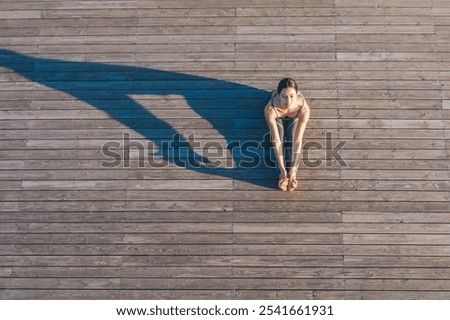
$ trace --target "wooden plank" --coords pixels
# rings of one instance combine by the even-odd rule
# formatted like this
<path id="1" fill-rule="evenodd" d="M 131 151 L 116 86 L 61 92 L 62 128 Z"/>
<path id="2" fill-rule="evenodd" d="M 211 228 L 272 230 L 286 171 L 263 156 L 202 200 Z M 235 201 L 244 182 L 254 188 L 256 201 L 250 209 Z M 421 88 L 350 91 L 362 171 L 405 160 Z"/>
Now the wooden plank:
<path id="1" fill-rule="evenodd" d="M 430 16 L 432 12 L 432 8 L 428 5 L 424 7 L 415 6 L 409 7 L 403 5 L 399 7 L 389 7 L 391 6 L 383 7 L 355 7 L 351 6 L 345 7 L 336 6 L 336 13 L 339 15 L 351 16 L 358 15 L 365 15 L 386 16 L 410 16 L 421 15 Z"/>
<path id="2" fill-rule="evenodd" d="M 336 19 L 338 23 L 344 25 L 383 25 L 387 24 L 392 25 L 404 25 L 402 26 L 422 24 L 427 25 L 432 25 L 437 24 L 435 17 L 424 15 L 412 15 L 410 16 L 383 16 L 382 20 L 379 16 L 340 16 Z M 391 44 L 390 42 L 385 44 Z"/>
<path id="3" fill-rule="evenodd" d="M 407 299 L 423 299 L 444 300 L 448 298 L 448 291 L 418 291 L 414 292 L 408 291 L 366 291 L 312 290 L 278 290 L 277 292 L 264 290 L 184 290 L 180 291 L 174 290 L 154 290 L 150 291 L 136 290 L 117 290 L 113 292 L 105 290 L 97 290 L 93 291 L 85 290 L 9 290 L 4 292 L 8 299 L 36 299 L 44 295 L 56 300 L 66 297 L 73 299 L 139 299 L 141 296 L 148 300 L 153 300 L 160 299 L 167 300 L 187 296 L 193 299 L 201 299 L 205 300 L 210 299 L 217 300 L 224 298 L 229 300 L 238 299 L 273 300 L 281 299 L 288 300 L 310 300 L 314 299 L 333 300 L 350 299 L 354 300 L 359 299 L 373 300 L 390 299 L 394 300 Z"/>
<path id="4" fill-rule="evenodd" d="M 96 279 L 94 282 L 93 279 L 70 279 L 48 278 L 44 279 L 38 278 L 30 283 L 29 279 L 17 279 L 11 279 L 8 286 L 13 289 L 42 289 L 46 288 L 65 289 L 100 289 L 104 288 L 115 289 L 166 290 L 183 289 L 210 290 L 242 289 L 255 290 L 267 290 L 273 287 L 278 289 L 293 290 L 301 290 L 306 287 L 312 287 L 315 289 L 343 289 L 343 281 L 331 279 L 266 279 L 262 284 L 258 279 L 254 280 L 250 279 L 231 279 L 227 278 L 219 279 L 208 279 L 208 281 L 199 281 L 196 279 L 173 279 L 169 278 L 161 279 L 133 279 L 125 278 L 121 281 L 118 279 Z"/>
<path id="5" fill-rule="evenodd" d="M 413 245 L 406 246 L 400 245 L 344 245 L 344 251 L 349 255 L 366 255 L 377 256 L 392 255 L 401 256 L 405 255 L 409 256 L 413 255 L 416 256 L 425 255 L 425 253 L 421 254 L 417 254 L 417 246 Z M 446 250 L 446 246 L 439 245 L 435 246 L 421 244 L 420 247 L 430 255 L 435 256 L 448 256 L 448 247 Z"/>
<path id="6" fill-rule="evenodd" d="M 23 223 L 17 224 L 17 230 L 23 233 L 48 233 L 50 229 L 57 233 L 71 232 L 78 233 L 92 233 L 107 232 L 113 233 L 122 231 L 124 232 L 145 233 L 152 232 L 165 233 L 163 232 L 174 233 L 189 233 L 198 232 L 202 233 L 229 232 L 231 231 L 231 227 L 229 223 L 180 223 L 175 226 L 168 222 L 160 223 L 149 223 L 143 222 L 141 226 L 137 226 L 133 223 L 90 223 L 79 223 L 29 223 L 31 224 Z"/>
<path id="7" fill-rule="evenodd" d="M 408 1 L 408 2 L 401 0 L 386 1 L 382 0 L 378 0 L 374 1 L 366 0 L 360 1 L 356 4 L 351 0 L 336 0 L 334 4 L 338 7 L 400 7 L 404 8 L 411 7 L 417 8 L 418 7 L 423 7 L 427 8 L 431 5 L 425 1 L 416 0 Z"/>
<path id="8" fill-rule="evenodd" d="M 38 19 L 42 17 L 42 13 L 41 10 L 1 10 L 0 13 L 0 19 Z"/>
<path id="9" fill-rule="evenodd" d="M 124 139 L 124 133 L 129 134 L 130 140 L 140 142 L 144 145 L 147 145 L 149 139 L 144 137 L 151 137 L 153 141 L 161 141 L 169 136 L 168 130 L 162 129 L 143 129 L 142 134 L 129 130 L 119 128 L 115 129 L 97 129 L 81 128 L 76 131 L 60 129 L 55 130 L 51 129 L 39 129 L 35 130 L 21 129 L 12 130 L 4 129 L 0 131 L 4 139 L 16 139 L 27 140 L 30 144 L 40 140 L 57 142 L 61 140 L 76 141 L 80 143 L 87 143 L 91 140 L 101 139 L 104 141 L 115 141 L 119 142 Z M 391 140 L 395 142 L 409 139 L 420 140 L 436 140 L 436 144 L 445 139 L 449 132 L 446 128 L 442 130 L 426 129 L 417 130 L 400 128 L 331 128 L 319 128 L 309 127 L 305 134 L 305 142 L 312 141 L 323 142 L 327 132 L 331 133 L 333 137 L 338 137 L 342 140 L 347 139 L 355 139 L 356 144 L 359 140 L 368 139 L 374 141 L 376 138 L 387 143 Z M 262 140 L 263 136 L 268 133 L 267 129 L 261 128 L 259 129 L 235 129 L 237 130 L 225 129 L 221 130 L 223 136 L 216 129 L 197 129 L 183 133 L 187 136 L 191 133 L 195 133 L 196 139 L 205 143 L 212 140 L 220 142 L 226 147 L 224 135 L 230 139 Z"/>
<path id="10" fill-rule="evenodd" d="M 134 255 L 138 255 L 157 256 L 162 254 L 167 255 L 229 255 L 232 253 L 238 256 L 243 255 L 313 255 L 332 255 L 343 250 L 341 245 L 264 245 L 238 245 L 224 244 L 209 244 L 205 245 L 199 244 L 147 244 L 143 245 L 133 244 L 120 245 L 116 244 L 112 245 L 85 245 L 68 244 L 62 245 L 22 245 L 18 244 L 13 246 L 3 245 L 0 246 L 0 254 L 23 255 L 32 254 L 43 255 L 51 253 L 58 255 L 98 255 L 96 256 L 116 254 L 121 256 Z M 439 252 L 443 255 L 443 249 Z M 348 250 L 350 254 L 353 252 Z"/>
<path id="11" fill-rule="evenodd" d="M 437 280 L 433 281 L 428 279 L 424 280 L 410 279 L 395 280 L 391 279 L 387 282 L 383 280 L 373 279 L 366 280 L 347 280 L 346 283 L 348 289 L 353 290 L 362 290 L 369 291 L 380 290 L 381 286 L 385 290 L 395 290 L 412 291 L 427 290 L 446 291 L 448 295 L 449 287 L 448 289 L 449 284 L 448 281 L 442 280 Z"/>
<path id="12" fill-rule="evenodd" d="M 124 190 L 129 187 L 132 190 L 144 190 L 148 191 L 153 190 L 157 191 L 166 190 L 203 190 L 207 191 L 216 190 L 232 190 L 232 182 L 224 179 L 220 179 L 212 181 L 214 179 L 193 179 L 182 180 L 178 179 L 168 180 L 161 180 L 165 177 L 151 181 L 142 182 L 140 179 L 134 180 L 129 180 L 125 177 L 123 181 L 116 176 L 114 180 L 105 181 L 100 177 L 95 177 L 100 180 L 93 179 L 82 181 L 76 180 L 76 177 L 73 181 L 67 180 L 50 180 L 46 181 L 46 177 L 40 176 L 35 176 L 36 181 L 30 180 L 23 176 L 18 178 L 23 182 L 22 186 L 24 190 L 30 190 L 32 194 L 39 194 L 38 190 L 108 190 Z M 106 200 L 112 200 L 110 198 L 118 197 L 119 193 L 113 193 L 99 192 L 99 197 L 102 193 Z M 54 195 L 48 194 L 45 200 L 60 199 L 64 194 Z M 66 195 L 65 200 L 74 197 L 73 193 Z M 25 194 L 23 194 L 20 199 L 25 200 Z M 206 183 L 210 186 L 207 188 L 203 187 Z M 85 175 L 81 171 L 78 176 Z M 175 172 L 172 176 L 179 176 Z M 123 187 L 118 186 L 119 182 Z M 8 198 L 6 194 L 4 200 Z M 79 195 L 84 199 L 83 195 Z M 92 196 L 95 198 L 98 196 Z"/>
<path id="13" fill-rule="evenodd" d="M 75 1 L 71 4 L 66 4 L 62 1 L 51 1 L 51 3 L 46 3 L 42 4 L 35 0 L 25 0 L 27 1 L 15 2 L 9 1 L 5 1 L 5 6 L 11 10 L 21 9 L 24 7 L 42 8 L 43 7 L 56 7 L 70 9 L 78 8 L 83 7 L 87 8 L 90 6 L 104 8 L 112 7 L 121 8 L 132 7 L 133 4 L 136 4 L 136 1 L 126 1 L 110 0 L 100 4 L 93 1 Z"/>
<path id="14" fill-rule="evenodd" d="M 364 211 L 368 212 L 373 211 L 378 212 L 382 211 L 390 212 L 394 211 L 405 212 L 448 212 L 448 203 L 444 201 L 422 202 L 399 202 L 373 201 L 369 202 L 347 201 L 334 201 L 326 202 L 304 201 L 302 206 L 300 203 L 288 203 L 271 201 L 269 208 L 267 202 L 261 201 L 257 201 L 247 202 L 241 201 L 234 203 L 234 210 L 260 212 L 277 210 L 282 210 L 294 212 L 315 211 L 333 210 L 350 211 Z M 291 193 L 293 196 L 297 194 L 301 195 L 301 191 Z"/>
<path id="15" fill-rule="evenodd" d="M 119 201 L 86 201 L 80 202 L 74 201 L 52 202 L 37 201 L 33 202 L 5 202 L 0 202 L 0 211 L 9 211 L 14 210 L 19 211 L 71 211 L 75 210 L 92 211 L 117 211 L 130 210 L 143 211 L 147 210 L 152 211 L 189 211 L 193 210 L 206 211 L 232 211 L 232 202 L 228 201 L 214 202 L 202 202 L 180 201 L 158 201 L 154 202 L 148 201 L 133 202 Z"/>
<path id="16" fill-rule="evenodd" d="M 353 291 L 349 298 L 353 296 L 356 299 L 363 299 L 376 300 L 389 299 L 393 300 L 404 299 L 430 299 L 443 300 L 447 299 L 449 295 L 449 291 L 403 291 L 402 290 L 398 291 Z"/>
<path id="17" fill-rule="evenodd" d="M 343 292 L 341 291 L 335 294 L 334 291 L 314 291 L 309 290 L 291 291 L 276 291 L 278 292 L 263 290 L 150 290 L 93 290 L 31 290 L 9 290 L 4 292 L 5 299 L 37 299 L 45 295 L 55 299 L 64 299 L 64 297 L 69 297 L 73 299 L 97 299 L 101 298 L 106 299 L 138 299 L 141 297 L 150 300 L 162 299 L 166 300 L 188 296 L 192 299 L 214 299 L 218 300 L 223 298 L 230 299 L 278 299 L 280 296 L 291 297 L 292 300 L 294 296 L 298 298 L 311 299 L 320 294 L 321 297 L 332 299 L 332 297 L 342 296 Z"/>
<path id="18" fill-rule="evenodd" d="M 298 33 L 303 34 L 340 34 L 344 33 L 359 34 L 400 34 L 404 33 L 411 34 L 431 34 L 435 33 L 435 27 L 430 24 L 428 25 L 413 26 L 395 25 L 353 25 L 349 26 L 343 25 L 303 25 L 289 26 L 289 32 L 296 34 Z M 237 26 L 237 34 L 257 34 L 261 35 L 268 34 L 283 34 L 287 31 L 285 26 L 267 26 L 263 27 L 255 26 Z"/>
<path id="19" fill-rule="evenodd" d="M 58 277 L 65 278 L 69 274 L 73 277 L 89 277 L 96 278 L 100 277 L 121 278 L 130 278 L 143 277 L 147 278 L 172 277 L 183 278 L 198 277 L 202 278 L 209 277 L 223 277 L 232 276 L 232 267 L 151 267 L 147 268 L 143 267 L 69 267 L 36 268 L 16 267 L 12 268 L 14 277 L 20 278 L 34 277 L 45 278 L 49 277 L 58 278 Z"/>
<path id="20" fill-rule="evenodd" d="M 343 267 L 343 258 L 335 255 L 331 256 L 302 256 L 300 260 L 297 256 L 248 256 L 204 255 L 186 255 L 182 256 L 178 255 L 144 256 L 104 256 L 100 257 L 92 256 L 50 256 L 28 255 L 26 256 L 4 256 L 0 257 L 3 266 L 52 267 L 83 267 L 87 266 L 96 267 L 113 267 L 119 265 L 125 267 L 148 267 L 157 266 L 161 267 L 174 266 L 188 266 L 205 267 L 215 266 L 220 267 L 226 266 L 259 267 L 263 265 L 274 267 L 285 267 L 289 266 L 306 267 Z"/>
<path id="21" fill-rule="evenodd" d="M 160 211 L 158 212 L 120 211 L 116 212 L 109 211 L 92 213 L 80 211 L 73 211 L 69 213 L 53 212 L 42 212 L 38 213 L 34 211 L 24 212 L 4 212 L 0 217 L 1 220 L 8 229 L 17 232 L 17 227 L 13 223 L 38 223 L 47 222 L 50 220 L 56 223 L 77 223 L 81 222 L 98 223 L 122 223 L 125 221 L 132 223 L 166 223 L 170 222 L 185 223 L 196 222 L 217 223 L 252 222 L 255 218 L 259 218 L 261 222 L 276 222 L 282 219 L 287 222 L 307 222 L 311 223 L 326 222 L 341 222 L 342 218 L 339 212 L 320 212 L 308 211 L 296 213 L 288 212 L 277 213 L 251 212 L 241 212 L 236 210 L 232 212 L 197 211 L 181 212 Z M 295 236 L 290 235 L 294 240 Z M 240 239 L 237 235 L 236 239 Z"/>
<path id="22" fill-rule="evenodd" d="M 448 191 L 449 185 L 447 181 L 443 180 L 439 181 L 434 180 L 428 180 L 427 177 L 422 177 L 423 181 L 417 184 L 417 180 L 399 180 L 401 179 L 385 180 L 378 179 L 370 180 L 363 179 L 355 180 L 346 180 L 344 181 L 346 188 L 342 186 L 342 190 L 375 191 L 408 191 L 412 193 L 422 191 Z"/>
<path id="23" fill-rule="evenodd" d="M 447 234 L 449 226 L 448 224 L 435 225 L 431 225 L 426 223 L 419 224 L 419 223 L 414 224 L 412 223 L 408 224 L 404 224 L 400 221 L 399 223 L 374 224 L 366 223 L 345 223 L 343 226 L 345 233 L 404 233 L 431 234 L 433 233 L 438 234 L 440 233 Z"/>
<path id="24" fill-rule="evenodd" d="M 47 19 L 52 18 L 74 18 L 113 17 L 128 17 L 132 16 L 145 17 L 177 17 L 181 18 L 194 17 L 213 17 L 234 16 L 234 8 L 216 8 L 212 7 L 206 8 L 160 8 L 156 9 L 148 8 L 141 8 L 137 11 L 136 6 L 131 8 L 118 8 L 111 10 L 103 8 L 89 9 L 91 8 L 76 8 L 68 10 L 62 8 L 48 9 L 42 10 L 42 17 Z"/>
<path id="25" fill-rule="evenodd" d="M 354 267 L 367 267 L 371 268 L 376 267 L 385 267 L 390 268 L 403 267 L 420 268 L 424 267 L 435 268 L 448 267 L 449 258 L 444 256 L 440 257 L 428 256 L 430 257 L 422 256 L 377 256 L 345 256 L 345 262 L 347 266 Z"/>
<path id="26" fill-rule="evenodd" d="M 343 217 L 343 222 L 370 222 L 379 223 L 383 222 L 388 223 L 430 223 L 434 222 L 439 223 L 447 223 L 448 219 L 445 214 L 441 213 L 419 212 L 411 212 L 406 211 L 402 212 L 399 212 L 394 215 L 390 212 L 344 212 Z"/>
<path id="27" fill-rule="evenodd" d="M 311 119 L 310 126 L 316 129 L 331 129 L 335 128 L 352 129 L 361 129 L 365 128 L 378 129 L 428 129 L 438 129 L 443 130 L 445 126 L 449 126 L 450 120 L 408 119 L 409 120 L 373 119 Z M 88 129 L 120 129 L 124 130 L 124 126 L 117 121 L 124 121 L 130 118 L 122 117 L 118 117 L 117 120 L 109 119 L 95 120 L 97 119 L 88 120 L 74 119 L 57 121 L 45 120 L 4 120 L 0 121 L 0 129 L 9 129 L 13 127 L 20 129 L 45 130 L 60 130 L 64 129 L 71 130 L 76 130 L 77 127 Z M 230 128 L 246 130 L 247 129 L 260 129 L 262 134 L 267 133 L 263 119 L 239 119 L 235 120 L 231 119 L 223 119 L 220 124 L 215 121 L 215 128 L 210 122 L 205 119 L 170 119 L 170 124 L 174 129 L 197 129 L 206 128 L 220 130 L 231 130 Z M 144 129 L 150 132 L 151 128 L 156 129 L 165 129 L 167 133 L 171 131 L 167 127 L 169 124 L 163 123 L 157 119 L 148 118 L 135 121 L 134 130 Z M 437 135 L 444 133 L 441 130 Z M 165 137 L 170 136 L 170 132 Z"/>
<path id="28" fill-rule="evenodd" d="M 17 190 L 21 188 L 21 182 L 19 181 L 0 181 L 0 190 Z"/>
<path id="29" fill-rule="evenodd" d="M 56 19 L 26 19 L 18 18 L 16 19 L 12 18 L 6 17 L 0 20 L 0 26 L 12 28 L 29 27 L 41 28 L 46 27 L 75 27 L 77 26 L 81 28 L 83 27 L 96 26 L 106 26 L 110 25 L 110 19 L 101 17 L 93 18 L 78 18 Z M 124 26 L 138 26 L 138 17 L 134 16 L 132 17 L 115 18 L 117 25 Z M 17 50 L 24 53 L 35 53 L 39 51 L 26 52 L 26 50 Z M 31 6 L 32 4 L 28 3 L 24 3 L 20 2 L 25 6 Z M 41 4 L 37 4 L 38 7 L 41 8 Z M 6 4 L 3 2 L 4 6 Z"/>
<path id="30" fill-rule="evenodd" d="M 360 52 L 356 53 L 350 53 L 346 52 L 344 53 L 338 53 L 336 58 L 340 61 L 396 61 L 394 62 L 405 61 L 411 62 L 418 61 L 427 61 L 434 60 L 434 55 L 427 53 L 403 53 L 397 52 L 381 53 L 383 52 L 377 53 L 373 52 L 369 53 Z"/>
<path id="31" fill-rule="evenodd" d="M 445 246 L 448 240 L 448 235 L 434 234 L 367 234 L 344 234 L 344 243 L 347 245 L 355 244 L 356 245 L 443 245 Z"/>
<path id="32" fill-rule="evenodd" d="M 202 244 L 208 242 L 218 244 L 229 244 L 234 243 L 238 245 L 245 244 L 264 244 L 268 245 L 275 241 L 279 244 L 301 244 L 310 245 L 319 243 L 326 244 L 339 244 L 342 238 L 338 235 L 318 234 L 284 235 L 285 234 L 272 234 L 269 241 L 265 235 L 245 234 L 234 235 L 223 233 L 209 233 L 205 234 L 199 233 L 194 234 L 174 233 L 129 233 L 125 232 L 111 233 L 105 233 L 67 233 L 63 235 L 58 233 L 34 234 L 30 233 L 26 234 L 1 234 L 0 238 L 3 244 L 32 244 L 36 245 L 47 244 L 102 244 L 106 245 L 117 244 L 189 244 Z M 436 240 L 430 243 L 441 243 L 438 236 Z"/>
<path id="33" fill-rule="evenodd" d="M 35 189 L 39 188 L 39 180 L 51 180 L 55 181 L 46 185 L 50 189 L 56 187 L 62 187 L 62 182 L 56 180 L 76 180 L 67 183 L 67 188 L 71 189 L 76 186 L 79 181 L 81 187 L 84 182 L 78 180 L 86 180 L 86 187 L 97 180 L 107 180 L 102 182 L 98 181 L 100 187 L 104 182 L 106 187 L 113 180 L 129 180 L 129 182 L 123 181 L 124 185 L 135 190 L 150 188 L 150 183 L 158 183 L 158 181 L 147 181 L 152 180 L 176 179 L 180 181 L 185 180 L 203 180 L 203 184 L 207 180 L 214 179 L 206 172 L 196 172 L 175 166 L 169 166 L 157 168 L 149 166 L 144 167 L 140 167 L 136 164 L 129 167 L 131 168 L 117 168 L 117 175 L 112 179 L 107 178 L 111 178 L 109 169 L 91 169 L 101 165 L 101 162 L 89 161 L 84 165 L 79 165 L 79 169 L 85 169 L 85 171 L 79 170 L 74 166 L 70 166 L 73 162 L 69 160 L 62 164 L 56 166 L 53 172 L 48 168 L 55 162 L 50 160 L 47 165 L 39 166 L 38 161 L 29 166 L 34 170 L 17 170 L 13 171 L 5 170 L 0 171 L 0 176 L 6 180 L 17 180 L 34 181 L 27 185 L 27 189 Z M 232 169 L 236 178 L 242 177 L 242 175 L 248 174 L 249 179 L 265 178 L 269 172 L 260 166 L 253 171 L 249 171 L 245 169 Z M 224 189 L 230 186 L 224 182 L 218 182 L 217 186 L 222 183 Z M 23 164 L 18 163 L 16 169 L 23 169 Z M 316 170 L 313 174 L 317 177 L 321 172 Z M 163 184 L 170 185 L 170 181 L 162 181 Z M 153 168 L 149 173 L 146 168 Z M 92 163 L 95 164 L 89 168 L 88 165 Z M 111 188 L 114 185 L 110 184 Z"/>
<path id="34" fill-rule="evenodd" d="M 408 201 L 413 202 L 442 201 L 450 201 L 449 195 L 447 190 L 438 192 L 432 191 L 388 191 L 383 192 L 381 191 L 362 191 L 358 190 L 357 192 L 351 191 L 352 192 L 343 191 L 340 195 L 342 200 L 365 201 L 385 201 L 389 202 Z"/>
<path id="35" fill-rule="evenodd" d="M 47 159 L 43 160 L 0 160 L 0 174 L 4 179 L 11 180 L 36 180 L 32 177 L 39 177 L 39 179 L 59 179 L 63 179 L 86 178 L 83 180 L 89 180 L 91 176 L 96 176 L 98 169 L 91 169 L 101 167 L 102 160 L 66 160 Z M 385 161 L 362 159 L 346 159 L 347 168 L 357 170 L 411 170 L 413 174 L 420 174 L 417 172 L 431 170 L 445 170 L 447 163 L 445 159 L 436 159 L 426 160 L 414 159 L 410 160 L 396 159 L 389 159 L 389 166 Z M 138 159 L 131 159 L 127 171 L 129 180 L 139 180 L 145 184 L 149 180 L 154 179 L 175 178 L 179 180 L 184 179 L 194 179 L 196 178 L 207 179 L 213 178 L 206 172 L 197 172 L 195 173 L 191 170 L 185 170 L 174 165 L 170 165 L 160 168 L 151 167 L 148 163 L 140 167 Z M 304 179 L 335 179 L 341 176 L 334 170 L 327 170 L 323 165 L 317 168 L 309 168 L 305 166 L 301 168 Z M 265 165 L 260 165 L 251 170 L 241 169 L 233 169 L 236 177 L 246 177 L 254 179 L 260 178 L 264 179 L 269 173 Z M 380 186 L 392 184 L 392 181 L 381 182 Z M 47 171 L 54 167 L 54 173 L 51 176 Z M 428 177 L 429 183 L 440 183 Z M 337 166 L 340 169 L 345 170 L 347 169 Z M 153 168 L 151 172 L 147 170 L 149 168 Z M 87 173 L 80 170 L 89 170 Z M 122 168 L 117 168 L 114 170 L 119 170 Z M 124 173 L 116 172 L 120 175 Z M 134 184 L 139 181 L 133 181 Z"/>
<path id="36" fill-rule="evenodd" d="M 440 168 L 444 170 L 430 171 L 423 170 L 417 171 L 401 170 L 343 170 L 340 176 L 344 179 L 366 179 L 375 180 L 379 179 L 388 180 L 406 180 L 410 179 L 415 178 L 419 180 L 429 180 L 427 179 L 436 180 L 446 180 L 447 178 L 445 174 L 446 172 L 445 168 Z M 417 187 L 422 184 L 416 182 Z"/>
<path id="37" fill-rule="evenodd" d="M 7 268 L 14 273 L 12 273 L 14 277 L 21 278 L 37 277 L 42 278 L 54 277 L 55 278 L 64 278 L 69 274 L 73 277 L 108 277 L 133 278 L 138 277 L 153 278 L 157 278 L 161 276 L 182 278 L 197 277 L 203 278 L 208 277 L 241 277 L 245 276 L 251 278 L 281 278 L 281 276 L 292 278 L 335 278 L 344 276 L 341 268 L 325 268 L 318 270 L 314 268 L 267 268 L 263 267 L 259 268 L 245 268 L 239 267 L 235 268 L 227 267 L 151 267 L 147 268 L 141 267 L 118 267 L 114 268 L 98 267 L 65 267 L 37 268 L 32 269 L 24 267 Z M 444 268 L 440 275 L 433 268 L 425 269 L 400 268 L 395 270 L 383 269 L 369 269 L 367 273 L 354 267 L 348 275 L 350 278 L 369 277 L 371 274 L 373 278 L 388 277 L 393 278 L 407 275 L 413 278 L 435 278 L 443 274 L 448 274 L 448 269 Z"/>
<path id="38" fill-rule="evenodd" d="M 44 255 L 53 252 L 58 255 L 98 255 L 96 256 L 116 254 L 121 256 L 132 255 L 146 255 L 150 256 L 155 255 L 157 256 L 162 254 L 167 255 L 231 255 L 231 245 L 207 244 L 209 245 L 196 245 L 192 244 L 186 245 L 167 244 L 155 245 L 103 245 L 99 246 L 91 245 L 73 245 L 69 244 L 67 245 L 17 245 L 13 247 L 4 246 L 0 246 L 0 253 L 5 254 L 23 255 L 30 254 L 40 254 Z M 280 253 L 286 252 L 289 253 L 289 250 L 281 248 Z"/>

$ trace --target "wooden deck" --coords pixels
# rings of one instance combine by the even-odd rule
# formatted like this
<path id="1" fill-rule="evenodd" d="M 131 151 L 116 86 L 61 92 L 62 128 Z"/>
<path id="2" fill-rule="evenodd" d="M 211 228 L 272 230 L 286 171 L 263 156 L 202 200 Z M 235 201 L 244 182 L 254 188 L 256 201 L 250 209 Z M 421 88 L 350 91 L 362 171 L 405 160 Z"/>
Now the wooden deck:
<path id="1" fill-rule="evenodd" d="M 450 299 L 450 289 L 450 2 L 443 0 L 196 0 L 121 0 L 115 1 L 5 0 L 0 3 L 0 50 L 0 70 L 0 299 Z M 264 155 L 262 147 L 231 153 L 223 149 L 232 142 L 261 141 L 267 131 L 262 112 L 268 91 L 285 75 L 297 79 L 312 111 L 305 139 L 310 161 L 321 160 L 317 168 L 303 163 L 300 170 L 301 190 L 285 194 L 275 189 L 276 173 L 264 163 L 243 167 L 250 153 Z M 209 150 L 211 159 L 228 160 L 218 168 L 183 167 L 170 160 L 164 166 L 140 161 L 144 155 L 158 153 L 154 160 L 171 157 L 166 144 L 178 132 L 202 145 L 213 142 L 223 147 Z M 102 153 L 102 145 L 115 140 L 120 156 L 127 154 L 123 137 L 129 135 L 130 161 L 114 168 L 101 165 L 113 159 Z M 346 166 L 330 153 L 341 141 L 344 146 L 338 150 Z M 197 155 L 184 149 L 186 158 Z"/>

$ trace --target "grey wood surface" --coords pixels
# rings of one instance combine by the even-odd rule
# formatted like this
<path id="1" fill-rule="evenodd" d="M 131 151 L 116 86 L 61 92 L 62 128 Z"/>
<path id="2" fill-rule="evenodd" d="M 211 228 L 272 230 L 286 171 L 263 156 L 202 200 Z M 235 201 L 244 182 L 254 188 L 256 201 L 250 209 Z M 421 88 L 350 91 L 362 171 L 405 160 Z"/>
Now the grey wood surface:
<path id="1" fill-rule="evenodd" d="M 0 63 L 0 299 L 450 299 L 450 19 L 450 2 L 442 0 L 324 0 L 192 1 L 170 0 L 93 1 L 7 0 L 0 3 L 0 47 L 21 55 Z M 276 171 L 259 162 L 252 168 L 228 168 L 229 163 L 245 159 L 243 150 L 232 153 L 224 147 L 231 140 L 260 141 L 267 130 L 263 117 L 264 99 L 251 96 L 252 90 L 272 90 L 285 75 L 296 79 L 312 110 L 303 144 L 323 147 L 309 149 L 299 170 L 300 190 L 287 194 L 276 189 Z M 194 170 L 171 163 L 156 168 L 147 162 L 142 166 L 139 149 L 131 149 L 129 166 L 103 167 L 102 145 L 109 142 L 121 143 L 125 132 L 135 144 L 144 145 L 146 154 L 157 152 L 163 141 L 170 140 L 175 131 L 186 137 L 193 133 L 201 146 L 213 141 L 220 146 L 210 158 L 223 161 L 218 169 Z M 346 165 L 337 161 L 330 152 L 339 142 L 345 143 L 339 153 Z M 155 79 L 149 78 L 149 70 L 165 71 Z M 318 167 L 307 166 L 307 159 L 322 160 Z M 327 132 L 332 134 L 333 144 L 327 144 Z M 260 155 L 265 151 L 260 145 L 255 152 Z M 134 101 L 148 113 L 136 109 Z"/>

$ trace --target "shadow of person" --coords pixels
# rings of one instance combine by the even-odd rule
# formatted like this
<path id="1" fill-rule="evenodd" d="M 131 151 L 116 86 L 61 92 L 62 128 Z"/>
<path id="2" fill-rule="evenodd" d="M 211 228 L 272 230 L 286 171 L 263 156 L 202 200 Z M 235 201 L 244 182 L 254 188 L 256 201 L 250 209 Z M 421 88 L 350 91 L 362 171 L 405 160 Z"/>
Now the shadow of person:
<path id="1" fill-rule="evenodd" d="M 87 62 L 75 62 L 52 59 L 45 59 L 24 55 L 10 50 L 0 49 L 0 65 L 9 69 L 32 81 L 65 93 L 90 105 L 108 114 L 109 116 L 152 142 L 158 151 L 157 155 L 169 163 L 191 170 L 216 176 L 239 180 L 251 184 L 266 187 L 273 187 L 274 170 L 269 170 L 267 163 L 267 141 L 264 137 L 267 132 L 263 112 L 264 105 L 269 100 L 269 92 L 249 86 L 216 79 L 148 68 Z M 216 161 L 212 161 L 192 147 L 192 143 L 170 124 L 156 115 L 131 97 L 139 95 L 174 96 L 180 96 L 184 98 L 191 110 L 207 121 L 214 130 L 226 140 L 226 148 L 233 159 L 233 167 L 218 166 Z M 164 132 L 164 140 L 154 134 L 155 131 Z M 174 152 L 182 146 L 184 152 Z M 224 111 L 228 115 L 226 119 L 222 116 Z"/>

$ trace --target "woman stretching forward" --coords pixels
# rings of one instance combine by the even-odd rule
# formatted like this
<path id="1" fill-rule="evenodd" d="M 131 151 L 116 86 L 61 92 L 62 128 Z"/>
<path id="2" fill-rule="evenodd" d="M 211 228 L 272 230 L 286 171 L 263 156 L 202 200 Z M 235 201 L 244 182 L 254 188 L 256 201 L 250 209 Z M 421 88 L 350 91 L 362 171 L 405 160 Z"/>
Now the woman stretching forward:
<path id="1" fill-rule="evenodd" d="M 279 179 L 278 186 L 283 191 L 292 191 L 296 189 L 298 185 L 296 177 L 301 158 L 300 157 L 303 136 L 310 114 L 310 108 L 299 91 L 297 83 L 292 78 L 285 78 L 279 82 L 277 90 L 272 90 L 272 95 L 270 100 L 265 108 L 265 116 L 270 132 L 276 159 L 277 166 L 279 173 Z M 292 144 L 292 149 L 290 153 L 290 163 L 285 162 L 285 156 L 287 156 L 284 145 L 285 139 Z"/>

